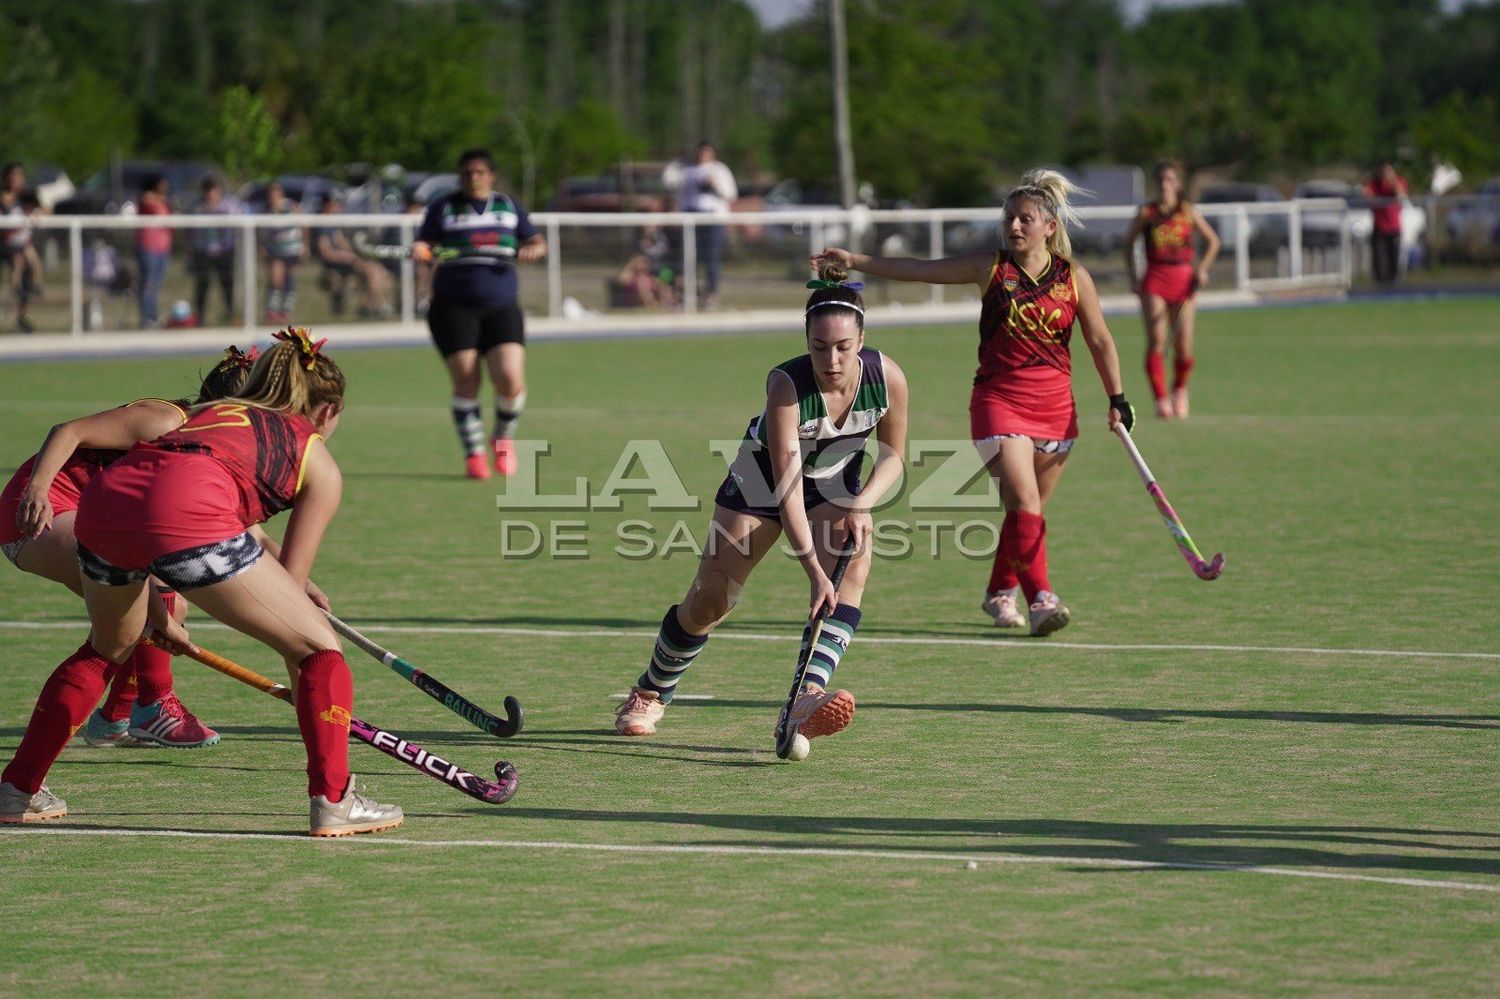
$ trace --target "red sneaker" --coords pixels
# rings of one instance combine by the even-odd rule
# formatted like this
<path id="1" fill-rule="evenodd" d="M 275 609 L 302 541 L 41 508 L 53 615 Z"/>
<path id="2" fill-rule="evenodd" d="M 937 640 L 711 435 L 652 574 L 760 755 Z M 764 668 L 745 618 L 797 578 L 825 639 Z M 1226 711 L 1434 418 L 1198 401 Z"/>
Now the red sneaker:
<path id="1" fill-rule="evenodd" d="M 517 471 L 518 463 L 512 439 L 508 438 L 495 438 L 492 442 L 495 470 L 501 475 L 507 476 L 512 475 Z"/>
<path id="2" fill-rule="evenodd" d="M 204 725 L 182 705 L 175 693 L 169 693 L 153 705 L 135 704 L 132 709 L 128 733 L 133 738 L 173 748 L 198 748 L 215 745 L 221 740 L 218 733 Z"/>
<path id="3" fill-rule="evenodd" d="M 468 478 L 480 480 L 488 479 L 491 475 L 489 462 L 484 454 L 470 454 L 466 460 L 466 474 Z"/>

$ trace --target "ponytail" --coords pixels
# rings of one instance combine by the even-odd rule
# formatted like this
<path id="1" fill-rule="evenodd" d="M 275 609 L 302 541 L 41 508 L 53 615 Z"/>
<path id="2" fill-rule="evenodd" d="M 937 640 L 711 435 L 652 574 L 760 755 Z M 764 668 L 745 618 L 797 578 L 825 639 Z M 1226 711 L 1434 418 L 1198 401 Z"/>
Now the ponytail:
<path id="1" fill-rule="evenodd" d="M 1068 229 L 1073 226 L 1083 227 L 1076 210 L 1069 201 L 1072 196 L 1093 193 L 1076 185 L 1061 173 L 1039 167 L 1024 174 L 1019 185 L 1008 194 L 1005 203 L 1008 209 L 1017 199 L 1031 201 L 1039 205 L 1046 214 L 1057 222 L 1057 228 L 1047 241 L 1048 250 L 1061 257 L 1071 257 L 1071 244 Z"/>
<path id="2" fill-rule="evenodd" d="M 226 400 L 265 409 L 310 416 L 318 406 L 327 403 L 342 407 L 345 390 L 345 377 L 335 362 L 320 351 L 325 341 L 312 342 L 305 328 L 288 328 L 274 335 L 280 342 L 262 354 L 251 369 L 248 382 L 237 396 Z"/>
<path id="3" fill-rule="evenodd" d="M 195 406 L 239 394 L 247 384 L 250 372 L 260 353 L 253 345 L 247 354 L 231 344 L 225 354 L 207 374 L 203 376 L 197 396 L 188 404 Z"/>

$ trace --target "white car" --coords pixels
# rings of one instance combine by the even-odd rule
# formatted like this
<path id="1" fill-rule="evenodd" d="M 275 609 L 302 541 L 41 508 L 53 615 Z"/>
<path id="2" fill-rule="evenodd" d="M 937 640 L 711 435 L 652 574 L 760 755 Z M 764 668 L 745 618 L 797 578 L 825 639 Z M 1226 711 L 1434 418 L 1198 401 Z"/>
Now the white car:
<path id="1" fill-rule="evenodd" d="M 1338 180 L 1310 180 L 1300 183 L 1293 194 L 1296 199 L 1341 199 L 1347 203 L 1348 211 L 1313 209 L 1303 210 L 1301 220 L 1303 245 L 1311 247 L 1331 247 L 1339 244 L 1341 224 L 1346 225 L 1354 242 L 1367 240 L 1373 231 L 1373 212 L 1369 198 L 1358 185 Z M 1426 229 L 1426 211 L 1407 200 L 1401 204 L 1401 249 L 1403 253 L 1419 243 Z"/>
<path id="2" fill-rule="evenodd" d="M 1448 212 L 1444 225 L 1449 241 L 1459 243 L 1474 242 L 1481 245 L 1488 245 L 1500 242 L 1500 176 L 1485 181 L 1475 195 L 1466 196 Z"/>

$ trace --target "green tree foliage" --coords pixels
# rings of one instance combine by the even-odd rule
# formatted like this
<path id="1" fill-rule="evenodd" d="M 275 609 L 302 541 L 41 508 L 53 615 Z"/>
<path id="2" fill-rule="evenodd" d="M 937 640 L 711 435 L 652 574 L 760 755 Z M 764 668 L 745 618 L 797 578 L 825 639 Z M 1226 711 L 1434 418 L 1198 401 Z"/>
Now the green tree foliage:
<path id="1" fill-rule="evenodd" d="M 746 181 L 763 168 L 830 187 L 834 172 L 826 5 L 815 0 L 797 20 L 771 33 L 743 0 L 6 0 L 0 11 L 0 158 L 55 159 L 82 177 L 111 156 L 213 159 L 240 176 L 288 168 L 337 171 L 353 160 L 444 170 L 467 144 L 494 148 L 502 172 L 543 201 L 564 176 L 596 171 L 623 158 L 666 158 L 709 138 Z M 1432 156 L 1454 159 L 1473 181 L 1500 169 L 1495 80 L 1500 58 L 1500 4 L 1471 4 L 1452 11 L 1437 0 L 1252 0 L 1187 7 L 1159 5 L 1140 23 L 1127 24 L 1111 0 L 846 0 L 856 167 L 882 198 L 953 204 L 988 202 L 1019 170 L 1038 163 L 1147 162 L 1167 154 L 1251 178 L 1363 165 L 1403 151 L 1418 159 L 1416 175 Z"/>

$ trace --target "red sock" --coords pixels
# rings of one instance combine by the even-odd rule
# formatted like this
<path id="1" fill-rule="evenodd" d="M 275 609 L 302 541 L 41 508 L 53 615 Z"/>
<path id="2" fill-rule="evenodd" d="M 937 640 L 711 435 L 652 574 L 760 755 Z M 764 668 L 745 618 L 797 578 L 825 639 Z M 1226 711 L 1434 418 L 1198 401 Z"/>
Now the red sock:
<path id="1" fill-rule="evenodd" d="M 140 703 L 144 705 L 154 704 L 173 690 L 173 679 L 170 654 L 152 644 L 141 642 L 137 646 L 128 665 L 133 666 Z"/>
<path id="2" fill-rule="evenodd" d="M 1010 553 L 1008 544 L 1015 534 L 1015 513 L 1008 511 L 1002 523 L 999 545 L 995 554 L 987 594 L 994 594 L 1013 589 L 1020 585 L 1016 571 L 1010 562 Z"/>
<path id="3" fill-rule="evenodd" d="M 1195 363 L 1195 358 L 1191 356 L 1185 357 L 1179 354 L 1174 359 L 1174 380 L 1173 387 L 1174 391 L 1186 387 L 1191 372 Z"/>
<path id="4" fill-rule="evenodd" d="M 334 802 L 340 800 L 349 778 L 348 759 L 348 737 L 353 704 L 353 683 L 352 674 L 343 655 L 338 650 L 325 650 L 308 655 L 299 665 L 296 704 L 298 723 L 307 752 L 308 791 L 310 796 L 322 795 Z"/>
<path id="5" fill-rule="evenodd" d="M 1028 603 L 1035 602 L 1037 594 L 1042 591 L 1051 589 L 1047 576 L 1045 542 L 1045 521 L 1042 516 L 1023 511 L 1015 511 L 1015 526 L 1010 553 L 1010 560 L 1017 574 Z"/>
<path id="6" fill-rule="evenodd" d="M 117 722 L 128 719 L 131 709 L 138 699 L 138 689 L 136 680 L 135 655 L 117 670 L 107 695 L 99 710 L 102 716 L 107 720 Z"/>
<path id="7" fill-rule="evenodd" d="M 39 790 L 51 766 L 76 731 L 84 722 L 119 667 L 99 653 L 86 641 L 75 653 L 58 666 L 44 686 L 22 740 L 13 759 L 0 778 L 24 792 L 34 794 Z"/>
<path id="8" fill-rule="evenodd" d="M 1148 351 L 1146 355 L 1145 368 L 1154 398 L 1163 400 L 1167 394 L 1165 381 L 1164 358 L 1162 352 Z"/>

